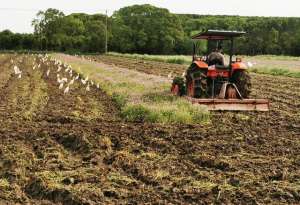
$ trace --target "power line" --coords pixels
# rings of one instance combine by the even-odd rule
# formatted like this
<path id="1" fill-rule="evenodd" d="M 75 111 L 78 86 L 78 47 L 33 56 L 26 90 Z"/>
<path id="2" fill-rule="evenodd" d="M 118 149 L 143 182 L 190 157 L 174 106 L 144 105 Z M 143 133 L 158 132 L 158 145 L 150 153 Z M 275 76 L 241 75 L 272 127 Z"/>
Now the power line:
<path id="1" fill-rule="evenodd" d="M 19 8 L 0 8 L 1 11 L 23 11 L 28 12 L 35 11 L 39 11 L 39 9 L 33 9 Z"/>
<path id="2" fill-rule="evenodd" d="M 29 12 L 33 12 L 33 11 L 37 12 L 43 10 L 48 10 L 46 9 L 29 8 L 0 8 L 1 11 L 14 11 Z M 88 13 L 92 12 L 95 13 L 102 12 L 100 13 L 105 13 L 109 10 L 96 9 L 92 11 L 91 11 L 87 9 L 84 12 L 84 9 L 77 10 L 61 9 L 57 9 L 62 11 L 65 12 L 69 12 L 73 13 L 80 12 L 84 13 L 85 12 L 90 12 Z"/>
<path id="3" fill-rule="evenodd" d="M 108 50 L 108 20 L 107 9 L 106 11 L 106 24 L 105 28 L 106 26 L 105 31 L 105 54 L 107 54 Z"/>

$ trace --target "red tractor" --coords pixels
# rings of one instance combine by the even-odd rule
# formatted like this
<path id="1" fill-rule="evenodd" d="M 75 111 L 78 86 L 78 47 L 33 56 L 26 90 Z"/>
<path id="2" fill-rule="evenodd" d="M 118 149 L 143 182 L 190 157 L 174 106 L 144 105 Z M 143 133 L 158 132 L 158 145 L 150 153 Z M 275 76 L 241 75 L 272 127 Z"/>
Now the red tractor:
<path id="1" fill-rule="evenodd" d="M 237 57 L 233 60 L 234 50 L 234 38 L 239 37 L 245 34 L 245 32 L 211 30 L 207 30 L 192 37 L 194 44 L 193 61 L 191 65 L 187 70 L 185 74 L 185 78 L 178 77 L 174 78 L 171 90 L 174 94 L 182 96 L 186 95 L 187 99 L 195 103 L 206 105 L 209 110 L 248 110 L 269 111 L 269 101 L 262 99 L 248 99 L 251 92 L 251 78 L 247 70 L 248 66 L 241 60 L 243 59 Z M 214 45 L 215 49 L 211 53 L 201 57 L 197 57 L 197 44 L 198 40 L 207 40 L 209 45 Z M 222 46 L 225 42 L 229 47 L 229 61 L 226 65 L 225 59 L 222 53 Z"/>

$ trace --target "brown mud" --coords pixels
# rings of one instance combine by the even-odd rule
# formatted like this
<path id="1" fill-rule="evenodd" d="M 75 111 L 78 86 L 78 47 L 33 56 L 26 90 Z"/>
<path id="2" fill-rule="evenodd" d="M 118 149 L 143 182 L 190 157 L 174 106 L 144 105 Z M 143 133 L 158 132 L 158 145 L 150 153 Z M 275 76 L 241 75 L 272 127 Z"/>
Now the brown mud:
<path id="1" fill-rule="evenodd" d="M 146 123 L 124 123 L 118 116 L 118 110 L 112 100 L 94 85 L 88 93 L 85 86 L 78 81 L 70 87 L 70 93 L 65 94 L 59 88 L 56 77 L 57 73 L 53 62 L 40 62 L 41 68 L 33 70 L 34 56 L 10 56 L 5 59 L 0 59 L 1 72 L 0 97 L 0 204 L 176 204 L 297 204 L 300 200 L 300 79 L 259 75 L 252 75 L 254 87 L 253 96 L 264 97 L 272 100 L 271 112 L 265 113 L 248 112 L 244 113 L 217 112 L 212 114 L 212 123 L 208 125 L 165 125 Z M 167 76 L 172 69 L 172 64 L 155 63 L 150 61 L 140 63 L 130 59 L 103 56 L 96 59 L 105 63 L 153 74 Z M 13 72 L 10 57 L 16 60 L 23 74 L 19 80 Z M 174 74 L 181 74 L 184 70 L 184 66 L 176 66 Z M 60 75 L 68 77 L 65 72 L 61 70 Z M 45 73 L 51 69 L 49 77 Z"/>

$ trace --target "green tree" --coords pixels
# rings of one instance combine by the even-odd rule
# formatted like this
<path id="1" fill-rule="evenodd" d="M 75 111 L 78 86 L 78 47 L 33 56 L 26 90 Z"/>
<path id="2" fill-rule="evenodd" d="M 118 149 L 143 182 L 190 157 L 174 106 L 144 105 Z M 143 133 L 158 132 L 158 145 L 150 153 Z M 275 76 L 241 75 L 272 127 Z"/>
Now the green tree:
<path id="1" fill-rule="evenodd" d="M 115 12 L 111 18 L 101 14 L 90 15 L 81 13 L 77 13 L 66 16 L 61 11 L 54 9 L 49 9 L 45 11 L 40 11 L 32 22 L 34 29 L 34 35 L 13 33 L 8 30 L 0 32 L 0 49 L 7 49 L 11 50 L 22 49 L 33 49 L 80 52 L 103 52 L 105 48 L 106 30 L 106 18 L 108 21 L 108 30 L 109 48 L 111 51 L 135 53 L 166 54 L 191 54 L 193 49 L 191 36 L 206 29 L 244 30 L 248 34 L 236 40 L 236 50 L 238 54 L 256 55 L 259 54 L 269 54 L 300 55 L 300 18 L 270 17 L 256 17 L 224 16 L 171 14 L 167 9 L 159 8 L 147 4 L 145 5 L 136 5 L 123 8 Z M 207 45 L 203 41 L 198 44 L 203 54 Z"/>
<path id="2" fill-rule="evenodd" d="M 105 26 L 101 21 L 97 20 L 89 22 L 88 22 L 86 26 L 86 33 L 88 34 L 86 39 L 87 41 L 86 47 L 87 46 L 85 50 L 91 52 L 104 52 L 105 50 L 105 40 L 106 36 L 105 31 L 106 30 Z"/>
<path id="3" fill-rule="evenodd" d="M 31 22 L 34 27 L 35 34 L 37 35 L 39 40 L 41 41 L 45 40 L 46 42 L 46 48 L 41 48 L 47 50 L 48 48 L 52 49 L 56 47 L 58 45 L 55 45 L 56 39 L 53 38 L 54 34 L 59 33 L 60 29 L 62 28 L 63 22 L 64 13 L 56 9 L 54 9 L 50 8 L 45 11 L 39 11 L 36 18 Z"/>
<path id="4" fill-rule="evenodd" d="M 176 15 L 172 14 L 166 9 L 158 8 L 148 4 L 144 5 L 136 5 L 123 8 L 113 14 L 113 44 L 115 49 L 121 52 L 128 51 L 126 52 L 146 53 L 165 54 L 174 52 L 177 43 L 181 42 L 185 36 L 179 19 Z M 118 46 L 119 42 L 125 43 L 126 49 L 122 45 Z"/>

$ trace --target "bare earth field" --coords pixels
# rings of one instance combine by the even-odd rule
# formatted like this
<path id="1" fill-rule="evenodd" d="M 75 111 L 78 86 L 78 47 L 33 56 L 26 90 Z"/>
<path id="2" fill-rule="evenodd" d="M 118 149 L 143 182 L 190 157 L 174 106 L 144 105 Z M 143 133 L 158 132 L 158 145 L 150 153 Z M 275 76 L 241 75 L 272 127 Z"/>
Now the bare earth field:
<path id="1" fill-rule="evenodd" d="M 0 204 L 84 204 L 88 205 L 97 204 L 299 204 L 300 200 L 300 79 L 252 74 L 253 97 L 268 98 L 272 101 L 270 112 L 264 113 L 248 112 L 244 113 L 218 112 L 212 113 L 211 123 L 207 125 L 198 125 L 139 123 L 129 123 L 120 119 L 118 109 L 110 97 L 94 85 L 89 92 L 79 81 L 75 81 L 68 94 L 64 95 L 57 82 L 57 74 L 64 76 L 69 75 L 63 70 L 57 73 L 57 68 L 52 61 L 43 62 L 35 56 L 23 55 L 1 55 L 0 61 Z M 171 72 L 181 75 L 186 66 L 108 56 L 99 56 L 92 59 L 106 64 L 165 77 Z M 14 73 L 13 65 L 18 65 L 23 73 L 20 80 Z M 34 62 L 42 66 L 33 70 Z"/>

